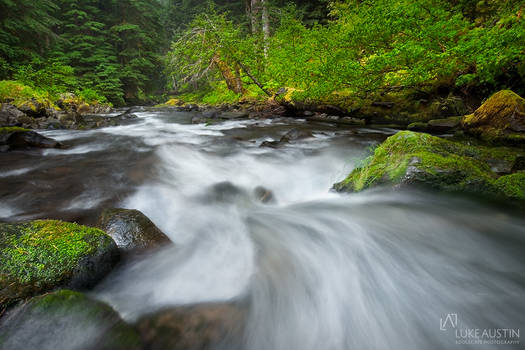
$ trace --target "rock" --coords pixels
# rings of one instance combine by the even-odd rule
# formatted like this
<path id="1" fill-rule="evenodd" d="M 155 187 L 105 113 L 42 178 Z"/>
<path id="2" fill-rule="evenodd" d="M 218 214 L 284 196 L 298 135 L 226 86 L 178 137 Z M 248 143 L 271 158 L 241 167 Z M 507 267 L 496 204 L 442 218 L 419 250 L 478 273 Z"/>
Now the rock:
<path id="1" fill-rule="evenodd" d="M 450 118 L 440 119 L 436 119 L 428 121 L 427 126 L 427 130 L 431 132 L 441 133 L 443 132 L 447 132 L 459 126 L 460 126 L 461 121 L 462 117 L 448 117 Z"/>
<path id="2" fill-rule="evenodd" d="M 368 159 L 363 167 L 354 169 L 348 177 L 343 181 L 334 185 L 334 190 L 342 192 L 355 192 L 380 185 L 391 186 L 396 188 L 408 185 L 423 186 L 445 191 L 470 193 L 491 196 L 508 197 L 516 199 L 525 199 L 521 194 L 525 189 L 525 181 L 516 181 L 523 178 L 522 173 L 501 176 L 492 170 L 490 163 L 497 159 L 504 159 L 512 163 L 522 155 L 523 151 L 504 148 L 490 148 L 479 146 L 470 146 L 426 134 L 407 131 L 402 131 L 390 137 L 376 149 L 373 156 Z"/>
<path id="3" fill-rule="evenodd" d="M 58 148 L 62 147 L 62 144 L 50 138 L 48 138 L 30 130 L 18 127 L 5 127 L 0 129 L 0 146 L 7 146 L 6 150 L 29 148 L 33 147 L 40 148 Z"/>
<path id="4" fill-rule="evenodd" d="M 119 253 L 115 242 L 101 230 L 71 223 L 52 220 L 39 220 L 30 222 L 17 224 L 0 224 L 0 279 L 0 309 L 24 298 L 60 287 L 83 288 L 92 286 L 108 273 L 119 259 Z"/>
<path id="5" fill-rule="evenodd" d="M 372 103 L 372 106 L 377 107 L 379 107 L 389 109 L 394 108 L 392 107 L 396 104 L 392 102 L 390 102 L 377 101 Z"/>
<path id="6" fill-rule="evenodd" d="M 407 127 L 408 130 L 415 131 L 427 131 L 428 129 L 428 123 L 424 122 L 416 122 L 409 124 Z"/>
<path id="7" fill-rule="evenodd" d="M 242 119 L 247 118 L 249 117 L 249 113 L 245 111 L 240 111 L 234 112 L 236 111 L 232 111 L 228 112 L 223 112 L 220 116 L 221 119 L 231 120 L 232 119 Z"/>
<path id="8" fill-rule="evenodd" d="M 235 201 L 240 198 L 247 198 L 248 196 L 244 190 L 230 182 L 226 181 L 224 182 L 220 182 L 213 185 L 209 188 L 205 196 L 205 200 L 208 202 L 216 202 L 231 203 Z"/>
<path id="9" fill-rule="evenodd" d="M 352 117 L 341 117 L 340 119 L 339 117 L 338 123 L 342 124 L 353 125 L 364 126 L 366 123 L 367 122 L 363 119 L 356 118 Z"/>
<path id="10" fill-rule="evenodd" d="M 165 246 L 172 241 L 146 216 L 141 212 L 137 210 L 114 208 L 104 210 L 99 218 L 97 226 L 111 236 L 121 250 L 128 252 L 145 252 Z"/>
<path id="11" fill-rule="evenodd" d="M 21 123 L 20 118 L 27 117 L 27 115 L 11 104 L 3 103 L 0 109 L 0 126 L 15 125 Z"/>
<path id="12" fill-rule="evenodd" d="M 25 114 L 29 116 L 34 118 L 38 118 L 46 116 L 46 106 L 35 99 L 34 98 L 24 103 L 18 107 L 19 110 Z"/>
<path id="13" fill-rule="evenodd" d="M 141 318 L 136 325 L 146 349 L 155 350 L 174 349 L 197 350 L 215 348 L 222 348 L 226 349 L 237 348 L 241 341 L 245 315 L 242 308 L 232 304 L 205 304 L 201 305 L 180 307 L 161 311 Z"/>
<path id="14" fill-rule="evenodd" d="M 281 137 L 279 141 L 265 141 L 261 143 L 260 147 L 278 148 L 282 146 L 291 141 L 312 137 L 313 135 L 310 130 L 301 130 L 294 128 Z"/>
<path id="15" fill-rule="evenodd" d="M 139 350 L 143 348 L 138 332 L 131 326 L 126 324 L 111 307 L 103 303 L 92 299 L 81 293 L 68 290 L 61 290 L 56 292 L 36 297 L 8 313 L 2 320 L 0 326 L 2 330 L 0 338 L 0 348 L 15 350 L 37 349 L 42 350 L 68 349 L 87 350 Z"/>
<path id="16" fill-rule="evenodd" d="M 285 135 L 281 137 L 280 142 L 287 142 L 302 139 L 313 137 L 313 135 L 311 131 L 310 130 L 306 130 L 294 128 L 290 130 L 285 134 Z"/>
<path id="17" fill-rule="evenodd" d="M 254 189 L 254 196 L 260 201 L 265 204 L 270 203 L 274 203 L 275 199 L 274 195 L 272 191 L 261 186 L 259 186 Z"/>
<path id="18" fill-rule="evenodd" d="M 481 106 L 472 114 L 465 116 L 462 121 L 462 125 L 465 131 L 470 134 L 489 142 L 517 145 L 521 145 L 525 144 L 525 100 L 510 90 L 502 90 L 493 95 Z"/>

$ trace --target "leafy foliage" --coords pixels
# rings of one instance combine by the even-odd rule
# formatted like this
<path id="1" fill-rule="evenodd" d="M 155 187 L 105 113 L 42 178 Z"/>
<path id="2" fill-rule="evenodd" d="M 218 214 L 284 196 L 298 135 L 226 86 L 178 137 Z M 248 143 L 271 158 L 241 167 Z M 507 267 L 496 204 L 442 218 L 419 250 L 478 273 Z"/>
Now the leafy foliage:
<path id="1" fill-rule="evenodd" d="M 525 72 L 525 52 L 522 44 L 525 40 L 525 24 L 522 14 L 523 6 L 521 1 L 468 1 L 424 0 L 415 2 L 408 0 L 348 0 L 331 2 L 331 20 L 327 23 L 306 23 L 301 20 L 301 11 L 295 6 L 280 8 L 278 22 L 274 24 L 271 37 L 265 42 L 260 34 L 241 30 L 223 13 L 210 14 L 208 10 L 193 21 L 174 43 L 168 57 L 168 70 L 174 80 L 184 83 L 189 76 L 197 77 L 202 81 L 187 88 L 198 89 L 206 86 L 219 78 L 216 67 L 206 65 L 214 54 L 228 55 L 230 68 L 235 71 L 235 64 L 240 65 L 243 83 L 250 83 L 248 72 L 274 93 L 283 86 L 294 92 L 294 98 L 321 100 L 335 94 L 365 98 L 372 94 L 404 90 L 420 90 L 431 91 L 443 87 L 484 96 L 497 89 L 508 88 L 523 92 Z M 203 30 L 203 20 L 206 16 L 215 25 L 206 27 L 206 40 L 187 40 L 195 33 Z M 190 74 L 192 69 L 199 74 Z"/>

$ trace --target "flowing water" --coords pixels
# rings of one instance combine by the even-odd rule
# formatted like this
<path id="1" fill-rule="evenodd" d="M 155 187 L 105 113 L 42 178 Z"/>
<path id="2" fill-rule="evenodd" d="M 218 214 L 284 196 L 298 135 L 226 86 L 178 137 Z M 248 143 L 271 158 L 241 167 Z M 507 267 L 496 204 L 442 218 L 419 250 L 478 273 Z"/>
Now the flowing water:
<path id="1" fill-rule="evenodd" d="M 43 133 L 68 145 L 68 149 L 11 152 L 0 156 L 0 220 L 24 220 L 38 218 L 56 218 L 94 225 L 97 213 L 104 207 L 117 206 L 142 210 L 175 244 L 155 254 L 119 267 L 91 294 L 109 303 L 130 323 L 151 312 L 179 305 L 243 300 L 247 306 L 243 335 L 237 342 L 238 348 L 254 350 L 381 349 L 429 349 L 462 348 L 455 336 L 458 329 L 517 329 L 525 327 L 525 219 L 520 211 L 467 198 L 425 192 L 376 190 L 345 196 L 328 191 L 334 182 L 341 180 L 373 147 L 395 131 L 387 129 L 342 128 L 290 119 L 227 121 L 215 125 L 191 124 L 192 113 L 143 111 L 137 124 L 87 131 L 47 131 Z M 278 149 L 259 147 L 263 141 L 277 139 L 293 127 L 313 130 L 312 138 L 294 141 Z M 272 192 L 274 200 L 264 205 L 253 192 L 259 185 Z M 513 348 L 519 346 L 487 342 L 481 348 Z M 447 314 L 458 319 L 459 324 L 447 323 Z"/>

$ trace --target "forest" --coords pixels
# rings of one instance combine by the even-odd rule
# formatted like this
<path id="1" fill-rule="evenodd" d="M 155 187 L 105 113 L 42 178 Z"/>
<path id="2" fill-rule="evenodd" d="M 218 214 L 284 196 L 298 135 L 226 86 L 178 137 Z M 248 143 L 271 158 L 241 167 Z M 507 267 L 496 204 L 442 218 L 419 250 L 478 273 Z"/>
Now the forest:
<path id="1" fill-rule="evenodd" d="M 523 43 L 525 39 L 522 1 L 429 0 L 301 1 L 253 0 L 249 1 L 149 0 L 98 1 L 94 0 L 22 1 L 0 0 L 0 75 L 4 97 L 14 86 L 5 81 L 15 81 L 41 94 L 53 96 L 67 91 L 117 105 L 145 104 L 179 94 L 182 99 L 214 104 L 242 99 L 263 99 L 287 91 L 287 97 L 298 101 L 331 102 L 347 107 L 378 94 L 408 92 L 441 93 L 445 91 L 481 99 L 500 89 L 507 88 L 523 94 L 525 70 Z"/>

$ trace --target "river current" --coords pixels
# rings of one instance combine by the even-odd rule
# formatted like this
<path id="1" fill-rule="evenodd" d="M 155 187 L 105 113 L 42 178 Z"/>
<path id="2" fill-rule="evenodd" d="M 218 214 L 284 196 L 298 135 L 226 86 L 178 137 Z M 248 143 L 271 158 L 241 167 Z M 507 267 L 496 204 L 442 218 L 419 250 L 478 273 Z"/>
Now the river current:
<path id="1" fill-rule="evenodd" d="M 250 350 L 428 349 L 461 348 L 513 349 L 519 345 L 503 345 L 489 338 L 481 345 L 463 345 L 460 329 L 525 329 L 525 218 L 519 210 L 471 198 L 419 191 L 377 189 L 356 194 L 330 193 L 331 186 L 342 179 L 369 154 L 370 149 L 396 131 L 391 129 L 341 128 L 326 124 L 310 124 L 297 119 L 231 120 L 211 125 L 191 124 L 192 112 L 137 111 L 140 120 L 134 124 L 87 131 L 54 130 L 41 132 L 67 145 L 65 149 L 17 151 L 0 155 L 0 220 L 15 221 L 42 218 L 60 219 L 93 225 L 101 209 L 114 206 L 141 210 L 174 242 L 173 246 L 116 269 L 91 295 L 110 304 L 126 321 L 133 322 L 146 314 L 172 306 L 243 300 L 247 306 L 243 335 L 238 348 Z M 279 148 L 259 147 L 263 141 L 277 140 L 292 128 L 312 130 L 313 137 L 293 141 Z M 263 204 L 253 192 L 260 186 L 273 194 L 273 200 Z"/>

